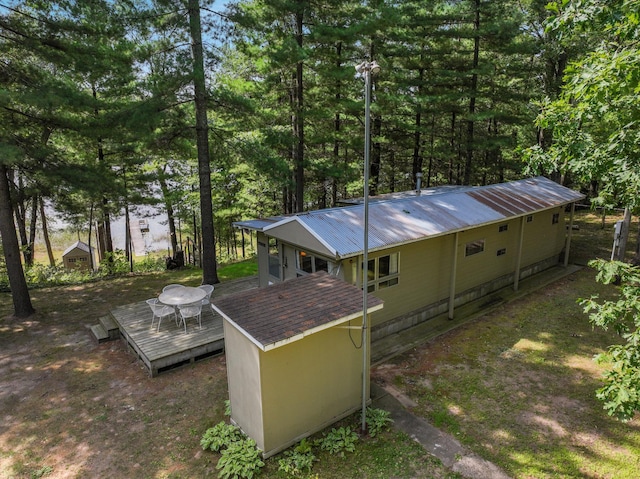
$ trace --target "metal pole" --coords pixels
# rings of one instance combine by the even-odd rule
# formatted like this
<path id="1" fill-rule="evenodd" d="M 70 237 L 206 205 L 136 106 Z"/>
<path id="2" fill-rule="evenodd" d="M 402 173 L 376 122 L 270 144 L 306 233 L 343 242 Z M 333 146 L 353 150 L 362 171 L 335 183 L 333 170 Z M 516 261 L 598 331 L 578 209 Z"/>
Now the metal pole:
<path id="1" fill-rule="evenodd" d="M 363 296 L 363 313 L 362 336 L 363 361 L 362 380 L 362 400 L 361 429 L 364 434 L 367 429 L 366 421 L 367 393 L 367 389 L 369 373 L 368 342 L 367 332 L 368 322 L 368 306 L 367 302 L 368 290 L 368 236 L 369 170 L 370 144 L 370 114 L 371 92 L 371 74 L 379 72 L 379 67 L 376 62 L 364 62 L 356 67 L 356 71 L 363 74 L 365 82 L 365 132 L 364 155 L 364 205 L 363 250 L 362 280 Z"/>
<path id="2" fill-rule="evenodd" d="M 364 157 L 364 227 L 363 256 L 363 313 L 362 336 L 363 359 L 362 386 L 362 404 L 361 427 L 362 431 L 366 432 L 367 383 L 368 367 L 367 329 L 368 323 L 368 306 L 367 302 L 368 292 L 368 213 L 369 181 L 370 130 L 370 97 L 371 93 L 370 82 L 370 67 L 365 72 L 365 134 Z"/>

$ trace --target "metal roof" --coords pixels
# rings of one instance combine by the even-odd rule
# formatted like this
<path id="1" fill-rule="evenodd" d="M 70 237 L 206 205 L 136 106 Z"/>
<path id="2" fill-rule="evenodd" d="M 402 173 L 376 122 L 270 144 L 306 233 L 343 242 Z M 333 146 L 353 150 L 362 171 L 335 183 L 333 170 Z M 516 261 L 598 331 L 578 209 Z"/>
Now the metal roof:
<path id="1" fill-rule="evenodd" d="M 63 257 L 75 249 L 78 249 L 84 252 L 89 253 L 90 251 L 89 245 L 79 240 L 75 243 L 67 248 L 63 253 Z M 91 247 L 91 250 L 94 250 L 96 248 Z"/>
<path id="2" fill-rule="evenodd" d="M 444 189 L 436 194 L 401 196 L 385 200 L 372 200 L 369 205 L 369 250 L 373 251 L 419 240 L 429 237 L 438 236 L 526 215 L 571 203 L 584 198 L 583 194 L 560 185 L 544 177 L 538 177 L 511 182 L 485 186 Z M 327 248 L 328 252 L 338 259 L 361 254 L 363 250 L 364 204 L 355 205 L 300 213 L 290 216 L 236 223 L 237 226 L 252 228 L 286 241 L 284 237 L 279 237 L 278 228 L 294 221 L 308 231 Z"/>

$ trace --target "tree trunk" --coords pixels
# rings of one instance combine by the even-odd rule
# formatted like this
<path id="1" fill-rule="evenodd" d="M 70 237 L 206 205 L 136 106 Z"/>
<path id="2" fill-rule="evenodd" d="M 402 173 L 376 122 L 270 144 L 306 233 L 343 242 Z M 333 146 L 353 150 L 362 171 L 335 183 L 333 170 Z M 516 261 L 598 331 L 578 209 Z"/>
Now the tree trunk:
<path id="1" fill-rule="evenodd" d="M 101 257 L 107 258 L 107 263 L 110 268 L 113 261 L 113 244 L 111 232 L 110 218 L 109 205 L 109 201 L 106 195 L 103 195 L 102 204 L 102 217 L 101 228 L 98 229 L 102 237 L 99 245 L 103 248 Z M 98 165 L 104 165 L 105 160 L 102 137 L 97 137 L 97 145 Z M 92 94 L 97 106 L 97 89 L 94 84 L 92 86 Z M 94 110 L 94 114 L 97 119 L 99 115 L 99 111 L 97 107 Z"/>
<path id="2" fill-rule="evenodd" d="M 32 199 L 31 212 L 31 216 L 29 226 L 29 234 L 27 247 L 27 251 L 25 251 L 25 264 L 30 267 L 33 266 L 35 253 L 35 248 L 34 250 L 35 242 L 37 221 L 38 203 L 38 195 L 33 195 Z"/>
<path id="3" fill-rule="evenodd" d="M 451 186 L 453 184 L 454 172 L 454 154 L 456 150 L 456 112 L 452 111 L 451 115 L 450 130 L 450 155 L 448 169 L 448 182 Z"/>
<path id="4" fill-rule="evenodd" d="M 423 163 L 421 145 L 422 141 L 421 136 L 421 124 L 422 120 L 421 105 L 419 102 L 416 107 L 415 120 L 414 140 L 412 172 L 412 180 L 417 187 L 417 173 L 422 172 L 422 161 Z M 424 75 L 424 68 L 419 68 L 419 75 L 418 98 L 421 98 L 422 94 L 422 86 Z"/>
<path id="5" fill-rule="evenodd" d="M 16 179 L 14 170 L 8 170 L 8 179 L 10 191 L 10 197 L 12 197 L 12 201 L 21 247 L 25 265 L 30 266 L 32 263 L 28 246 L 28 239 L 26 229 L 26 210 L 24 192 L 25 190 L 22 178 L 19 174 Z M 16 187 L 16 181 L 18 184 Z"/>
<path id="6" fill-rule="evenodd" d="M 167 165 L 162 169 L 158 168 L 158 177 L 165 204 L 167 211 L 168 223 L 170 235 L 171 251 L 171 256 L 175 258 L 177 247 L 177 241 L 175 221 L 175 214 L 171 200 L 169 195 L 169 191 L 165 177 L 165 173 Z"/>
<path id="7" fill-rule="evenodd" d="M 14 315 L 19 318 L 25 318 L 33 314 L 35 310 L 32 305 L 20 257 L 20 249 L 13 219 L 13 210 L 11 202 L 9 182 L 7 169 L 4 164 L 0 163 L 0 236 L 1 236 L 5 260 L 14 308 Z"/>
<path id="8" fill-rule="evenodd" d="M 295 154 L 296 184 L 296 212 L 300 212 L 304 211 L 304 134 L 303 93 L 303 63 L 300 59 L 296 64 L 295 117 L 294 127 L 296 140 L 297 140 Z M 296 19 L 296 41 L 300 50 L 302 50 L 303 44 L 303 5 L 301 0 L 298 1 L 298 10 L 295 15 Z"/>
<path id="9" fill-rule="evenodd" d="M 87 239 L 88 246 L 89 250 L 89 265 L 92 272 L 96 270 L 96 266 L 94 263 L 94 258 L 92 246 L 92 229 L 93 225 L 94 207 L 94 203 L 92 202 L 90 207 L 89 228 Z"/>
<path id="10" fill-rule="evenodd" d="M 335 134 L 333 150 L 333 160 L 335 169 L 337 170 L 339 166 L 340 152 L 339 153 L 340 141 L 341 120 L 340 113 L 335 113 L 334 120 L 334 134 Z M 336 58 L 337 56 L 336 65 L 337 69 L 340 70 L 342 66 L 342 60 L 341 56 L 343 42 L 338 42 L 336 45 Z M 332 179 L 332 201 L 331 206 L 334 207 L 337 201 L 337 177 L 335 174 Z M 341 82 L 339 78 L 336 81 L 336 96 L 335 94 L 336 105 L 339 105 L 341 100 Z"/>
<path id="11" fill-rule="evenodd" d="M 53 253 L 49 236 L 47 223 L 45 210 L 44 205 L 44 199 L 40 196 L 40 213 L 41 217 L 42 225 L 43 236 L 50 265 L 51 267 L 55 267 L 55 259 Z"/>
<path id="12" fill-rule="evenodd" d="M 370 195 L 374 196 L 378 194 L 380 183 L 381 159 L 381 143 L 378 141 L 373 141 L 371 151 L 370 178 Z M 379 138 L 381 133 L 382 121 L 381 115 L 375 115 L 372 123 L 373 125 L 371 133 L 371 138 Z"/>
<path id="13" fill-rule="evenodd" d="M 480 0 L 475 0 L 474 39 L 474 47 L 472 73 L 471 79 L 469 107 L 468 111 L 469 115 L 467 122 L 467 127 L 466 158 L 463 184 L 468 186 L 471 182 L 471 176 L 473 164 L 474 132 L 474 121 L 478 79 L 477 70 L 479 63 L 479 58 L 480 38 L 479 34 L 480 22 Z"/>
<path id="14" fill-rule="evenodd" d="M 202 253 L 203 284 L 215 284 L 219 283 L 217 272 L 211 188 L 211 174 L 209 152 L 207 106 L 207 95 L 205 81 L 203 51 L 199 0 L 188 0 L 189 24 L 192 43 L 193 67 L 193 79 L 195 96 L 196 130 L 201 217 Z"/>

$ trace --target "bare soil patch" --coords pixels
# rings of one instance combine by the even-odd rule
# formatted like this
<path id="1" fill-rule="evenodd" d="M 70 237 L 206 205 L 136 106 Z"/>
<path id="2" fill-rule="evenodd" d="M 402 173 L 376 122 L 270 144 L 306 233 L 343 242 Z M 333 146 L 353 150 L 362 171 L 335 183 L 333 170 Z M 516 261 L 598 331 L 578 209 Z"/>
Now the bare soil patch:
<path id="1" fill-rule="evenodd" d="M 92 340 L 89 329 L 108 306 L 122 302 L 121 288 L 127 288 L 131 280 L 124 279 L 72 287 L 33 290 L 32 298 L 38 313 L 26 321 L 8 317 L 3 305 L 4 316 L 0 323 L 0 379 L 0 478 L 35 477 L 63 478 L 76 477 L 154 477 L 160 469 L 163 477 L 202 477 L 215 470 L 214 456 L 201 453 L 199 438 L 205 430 L 223 417 L 224 401 L 227 396 L 224 356 L 210 358 L 202 363 L 181 368 L 152 379 L 120 340 L 99 345 Z M 148 297 L 155 287 L 153 279 L 143 290 L 133 295 L 132 299 Z M 66 295 L 64 300 L 56 301 L 63 311 L 53 311 L 51 303 L 57 294 Z M 10 295 L 2 294 L 2 301 L 10 300 Z"/>
<path id="2" fill-rule="evenodd" d="M 0 292 L 0 479 L 67 478 L 179 478 L 218 477 L 217 464 L 220 455 L 200 449 L 200 438 L 208 428 L 225 419 L 225 401 L 228 397 L 225 357 L 218 356 L 162 373 L 151 379 L 142 365 L 121 341 L 95 344 L 89 330 L 109 308 L 153 297 L 168 283 L 198 284 L 198 275 L 174 277 L 164 273 L 116 279 L 83 285 L 32 290 L 32 298 L 37 314 L 25 321 L 9 317 L 12 308 L 10 294 Z M 405 434 L 391 430 L 378 436 L 359 441 L 356 451 L 343 459 L 320 450 L 313 473 L 323 478 L 458 478 Z M 287 477 L 278 470 L 278 456 L 268 460 L 259 477 L 268 478 Z M 354 428 L 360 418 L 355 416 L 340 423 Z"/>

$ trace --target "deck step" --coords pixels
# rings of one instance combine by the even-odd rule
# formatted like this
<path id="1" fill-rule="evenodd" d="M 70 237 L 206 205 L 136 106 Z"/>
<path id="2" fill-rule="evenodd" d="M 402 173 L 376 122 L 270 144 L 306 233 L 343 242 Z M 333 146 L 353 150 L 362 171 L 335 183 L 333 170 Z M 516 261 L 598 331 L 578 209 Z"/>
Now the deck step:
<path id="1" fill-rule="evenodd" d="M 107 333 L 109 337 L 109 339 L 114 340 L 120 338 L 120 331 L 118 325 L 111 315 L 106 315 L 99 318 L 99 322 Z"/>
<path id="2" fill-rule="evenodd" d="M 92 334 L 99 344 L 111 340 L 109 334 L 101 324 L 97 324 L 90 327 Z"/>

